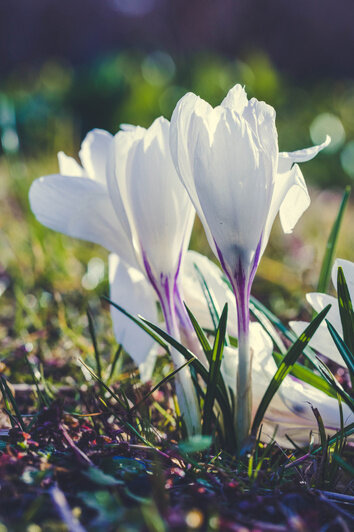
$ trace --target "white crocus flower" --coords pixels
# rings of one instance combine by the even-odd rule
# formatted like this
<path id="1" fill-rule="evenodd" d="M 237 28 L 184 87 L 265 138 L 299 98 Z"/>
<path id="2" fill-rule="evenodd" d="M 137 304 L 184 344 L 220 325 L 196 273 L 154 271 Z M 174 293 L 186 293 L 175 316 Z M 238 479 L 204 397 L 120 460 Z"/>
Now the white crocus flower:
<path id="1" fill-rule="evenodd" d="M 210 246 L 219 260 L 233 288 L 236 298 L 238 321 L 239 360 L 237 379 L 237 432 L 240 444 L 247 437 L 250 425 L 251 403 L 251 363 L 249 343 L 249 300 L 251 287 L 258 264 L 267 243 L 273 222 L 279 211 L 284 232 L 291 232 L 298 219 L 310 203 L 305 181 L 299 168 L 295 163 L 308 160 L 329 143 L 329 138 L 320 146 L 297 152 L 279 154 L 274 108 L 255 99 L 248 101 L 246 93 L 240 85 L 236 85 L 219 106 L 213 109 L 208 103 L 191 93 L 184 96 L 178 103 L 171 119 L 170 140 L 171 152 L 178 174 L 188 193 L 204 226 Z"/>
<path id="2" fill-rule="evenodd" d="M 155 298 L 151 298 L 151 286 L 155 290 L 163 311 L 167 329 L 170 334 L 179 339 L 179 324 L 183 318 L 182 330 L 188 321 L 184 308 L 176 310 L 175 302 L 182 300 L 179 274 L 190 238 L 194 217 L 194 209 L 183 186 L 180 182 L 171 159 L 169 147 L 169 121 L 159 117 L 148 129 L 132 126 L 113 137 L 105 131 L 94 130 L 85 138 L 80 152 L 81 166 L 73 159 L 59 153 L 60 174 L 42 177 L 33 183 L 30 190 L 31 207 L 38 220 L 46 226 L 71 236 L 100 244 L 117 256 L 110 259 L 110 277 L 115 279 L 117 290 L 112 296 L 132 314 L 144 314 L 146 318 L 156 321 Z M 188 433 L 192 434 L 200 431 L 199 407 L 188 367 L 177 374 L 175 381 L 181 410 Z M 118 338 L 137 361 L 142 363 L 152 345 L 151 339 L 142 331 L 128 323 L 128 318 L 121 315 L 119 319 L 122 338 Z M 186 362 L 181 355 L 172 349 L 173 362 L 177 368 Z M 151 285 L 147 289 L 146 278 Z"/>
<path id="3" fill-rule="evenodd" d="M 339 310 L 338 301 L 336 297 L 321 293 L 308 293 L 306 296 L 307 301 L 317 313 L 324 309 L 328 304 L 332 305 L 326 317 L 343 339 L 343 330 Z M 326 322 L 321 324 L 311 339 L 309 345 L 320 353 L 338 364 L 343 366 L 344 362 L 339 352 L 327 327 Z M 354 301 L 354 263 L 343 259 L 336 259 L 332 269 L 332 282 L 334 287 L 337 288 L 337 280 L 338 268 L 342 267 L 351 300 Z M 308 327 L 308 322 L 300 321 L 291 321 L 289 325 L 298 336 Z"/>

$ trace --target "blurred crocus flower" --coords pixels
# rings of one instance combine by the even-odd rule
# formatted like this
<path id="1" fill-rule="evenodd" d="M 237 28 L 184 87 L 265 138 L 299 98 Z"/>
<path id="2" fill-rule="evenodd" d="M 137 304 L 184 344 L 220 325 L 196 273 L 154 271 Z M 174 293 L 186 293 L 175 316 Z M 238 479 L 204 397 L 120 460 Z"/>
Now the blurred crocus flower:
<path id="1" fill-rule="evenodd" d="M 287 434 L 297 445 L 308 445 L 310 432 L 317 434 L 318 430 L 317 422 L 311 407 L 317 408 L 320 413 L 328 434 L 332 434 L 340 429 L 340 414 L 338 400 L 292 376 L 288 375 L 282 383 L 280 388 L 272 400 L 265 414 L 262 424 L 262 441 L 269 442 L 276 431 L 275 439 L 280 446 L 289 447 L 289 441 L 286 437 Z M 253 375 L 252 382 L 252 419 L 270 382 L 276 371 L 277 367 L 272 355 L 273 343 L 259 323 L 250 323 L 250 344 L 253 357 L 252 371 Z M 236 376 L 238 361 L 238 354 L 237 349 L 225 347 L 223 362 L 223 375 L 226 383 L 235 391 Z M 343 404 L 343 416 L 346 423 L 350 423 L 353 415 L 348 406 Z"/>
<path id="2" fill-rule="evenodd" d="M 233 288 L 236 298 L 238 321 L 239 358 L 237 381 L 236 425 L 240 444 L 247 437 L 250 425 L 251 405 L 251 363 L 249 341 L 249 300 L 252 283 L 261 257 L 267 244 L 273 221 L 279 211 L 283 230 L 289 234 L 310 202 L 306 185 L 299 167 L 293 163 L 306 161 L 312 158 L 329 143 L 329 137 L 322 145 L 290 153 L 279 153 L 274 108 L 253 98 L 249 102 L 246 93 L 240 85 L 235 85 L 230 91 L 219 107 L 212 108 L 208 103 L 191 93 L 185 95 L 178 103 L 171 118 L 170 140 L 171 152 L 178 174 L 188 193 L 204 226 L 210 246 L 219 260 Z"/>
<path id="3" fill-rule="evenodd" d="M 159 117 L 148 129 L 130 126 L 113 137 L 105 131 L 95 130 L 88 134 L 82 145 L 80 153 L 81 167 L 75 160 L 59 153 L 60 174 L 42 177 L 33 183 L 30 190 L 31 207 L 38 220 L 46 226 L 66 234 L 100 244 L 113 253 L 110 259 L 110 279 L 114 286 L 111 297 L 133 314 L 143 314 L 149 319 L 155 318 L 155 304 L 156 296 L 160 302 L 168 332 L 179 340 L 179 322 L 184 329 L 187 318 L 183 305 L 179 276 L 185 252 L 189 242 L 195 212 L 186 192 L 179 180 L 170 155 L 169 144 L 169 121 Z M 185 368 L 176 375 L 176 391 L 188 433 L 192 434 L 200 431 L 199 408 L 189 368 Z M 117 336 L 136 361 L 143 362 L 141 354 L 146 355 L 147 341 L 151 348 L 151 341 L 144 332 L 127 324 L 128 318 L 120 316 L 120 332 Z M 172 359 L 177 368 L 186 361 L 177 351 L 172 350 Z M 151 286 L 156 295 L 151 299 Z M 147 287 L 146 278 L 151 285 Z"/>
<path id="4" fill-rule="evenodd" d="M 308 293 L 306 296 L 307 301 L 313 308 L 318 313 L 329 304 L 332 304 L 326 318 L 343 338 L 343 331 L 338 304 L 337 298 L 333 296 L 321 293 Z M 343 359 L 339 353 L 337 348 L 329 331 L 326 323 L 322 323 L 317 330 L 311 339 L 309 345 L 323 355 L 340 365 L 344 365 Z M 337 278 L 338 268 L 342 267 L 351 300 L 354 301 L 354 263 L 343 259 L 336 259 L 332 269 L 332 282 L 334 287 L 337 288 Z M 291 321 L 289 325 L 298 336 L 308 327 L 308 322 L 300 321 Z"/>

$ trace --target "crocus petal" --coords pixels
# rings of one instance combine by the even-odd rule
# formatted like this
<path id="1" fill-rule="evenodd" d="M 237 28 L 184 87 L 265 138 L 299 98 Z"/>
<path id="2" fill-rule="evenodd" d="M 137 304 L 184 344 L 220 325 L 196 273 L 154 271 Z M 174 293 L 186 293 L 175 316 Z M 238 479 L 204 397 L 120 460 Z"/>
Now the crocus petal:
<path id="1" fill-rule="evenodd" d="M 154 122 L 137 145 L 130 164 L 127 169 L 127 194 L 132 214 L 130 225 L 134 230 L 143 254 L 148 257 L 149 265 L 156 274 L 175 275 L 179 268 L 182 252 L 188 243 L 194 218 L 194 209 L 185 190 L 178 177 L 170 155 L 169 142 L 169 122 L 161 117 Z"/>
<path id="2" fill-rule="evenodd" d="M 318 429 L 316 420 L 313 412 L 311 406 L 318 409 L 322 418 L 328 434 L 332 434 L 340 429 L 340 411 L 337 399 L 330 397 L 323 392 L 297 379 L 290 376 L 285 379 L 281 386 L 284 405 L 291 414 L 288 418 L 283 430 L 284 434 L 288 433 L 288 428 L 292 429 L 293 434 L 297 433 L 295 442 L 303 444 L 308 443 L 310 429 L 317 434 L 317 441 L 319 441 Z M 353 420 L 353 415 L 347 405 L 343 404 L 343 413 L 346 425 Z M 274 425 L 278 424 L 277 418 L 273 418 Z M 283 419 L 285 423 L 286 413 Z M 300 434 L 300 427 L 302 430 Z"/>
<path id="3" fill-rule="evenodd" d="M 194 181 L 193 172 L 193 152 L 197 138 L 197 132 L 193 131 L 194 124 L 190 122 L 193 114 L 202 115 L 213 108 L 209 104 L 192 93 L 187 93 L 178 103 L 172 115 L 170 130 L 170 145 L 171 155 L 178 174 L 181 181 L 184 185 L 204 227 L 209 244 L 216 254 L 216 249 L 202 210 L 200 204 Z"/>
<path id="4" fill-rule="evenodd" d="M 80 159 L 87 174 L 90 178 L 100 183 L 105 184 L 106 182 L 106 165 L 111 143 L 113 138 L 111 134 L 106 131 L 98 129 L 94 129 L 88 133 L 81 145 L 81 149 L 79 153 Z"/>
<path id="5" fill-rule="evenodd" d="M 78 177 L 84 176 L 86 175 L 84 170 L 73 157 L 67 156 L 64 152 L 60 151 L 58 154 L 58 161 L 60 174 L 63 175 Z"/>
<path id="6" fill-rule="evenodd" d="M 288 172 L 291 168 L 294 163 L 299 163 L 306 162 L 314 158 L 319 152 L 325 148 L 330 144 L 331 140 L 330 136 L 327 135 L 325 140 L 322 144 L 299 150 L 291 152 L 283 152 L 279 153 L 279 158 L 278 173 Z"/>
<path id="7" fill-rule="evenodd" d="M 110 254 L 109 259 L 109 269 L 110 297 L 112 301 L 118 304 L 128 312 L 134 316 L 141 315 L 156 324 L 157 320 L 156 296 L 151 286 L 140 271 L 129 266 L 115 254 Z M 118 343 L 122 344 L 124 348 L 130 355 L 134 361 L 138 366 L 145 362 L 153 346 L 154 342 L 152 338 L 129 318 L 125 316 L 111 305 L 111 311 L 114 333 Z M 149 360 L 154 364 L 154 356 L 151 356 Z M 144 371 L 146 376 L 147 369 L 145 366 Z"/>
<path id="8" fill-rule="evenodd" d="M 329 332 L 326 324 L 321 324 L 309 342 L 309 346 L 336 363 L 344 367 L 344 362 L 338 351 L 338 350 Z M 290 321 L 289 325 L 296 335 L 300 336 L 308 326 L 310 322 L 298 321 Z"/>
<path id="9" fill-rule="evenodd" d="M 213 330 L 214 326 L 205 296 L 203 292 L 200 279 L 198 276 L 195 266 L 199 269 L 207 285 L 219 317 L 226 302 L 228 305 L 228 333 L 233 336 L 237 336 L 236 323 L 237 325 L 237 317 L 233 292 L 226 283 L 224 275 L 220 268 L 205 256 L 194 251 L 189 250 L 186 255 L 184 266 L 181 274 L 182 284 L 182 288 L 186 303 L 188 307 L 196 318 L 201 327 L 205 329 Z"/>
<path id="10" fill-rule="evenodd" d="M 337 287 L 337 281 L 338 269 L 340 266 L 343 270 L 344 275 L 350 296 L 353 304 L 354 304 L 354 262 L 342 259 L 336 259 L 332 268 L 332 281 L 334 286 Z"/>
<path id="11" fill-rule="evenodd" d="M 193 120 L 199 130 L 199 136 L 194 155 L 194 179 L 201 207 L 210 231 L 213 235 L 214 240 L 230 270 L 235 271 L 240 255 L 247 263 L 251 264 L 261 237 L 268 211 L 272 189 L 273 171 L 270 155 L 262 150 L 257 150 L 253 133 L 247 122 L 228 109 L 216 108 L 206 117 L 193 116 Z"/>
<path id="12" fill-rule="evenodd" d="M 129 161 L 132 160 L 138 141 L 145 135 L 146 129 L 139 127 L 131 126 L 127 129 L 124 129 L 116 134 L 110 148 L 107 164 L 107 185 L 116 214 L 122 225 L 126 234 L 128 235 L 135 250 L 139 243 L 134 242 L 136 239 L 132 232 L 132 225 L 134 221 L 127 190 L 128 168 Z"/>
<path id="13" fill-rule="evenodd" d="M 338 301 L 335 297 L 325 294 L 315 292 L 306 294 L 306 298 L 308 302 L 317 313 L 321 312 L 327 305 L 331 305 L 331 307 L 327 315 L 326 314 L 326 319 L 335 327 L 340 334 L 342 334 L 342 328 L 341 321 L 339 313 L 338 305 Z"/>
<path id="14" fill-rule="evenodd" d="M 43 225 L 72 237 L 83 239 L 101 245 L 111 251 L 117 251 L 126 260 L 132 264 L 136 264 L 130 248 L 130 243 L 121 227 L 113 209 L 109 196 L 105 187 L 89 178 L 63 176 L 58 174 L 43 177 L 34 181 L 30 189 L 29 198 L 32 210 L 37 218 Z"/>
<path id="15" fill-rule="evenodd" d="M 288 190 L 281 204 L 279 212 L 281 223 L 284 233 L 291 233 L 294 227 L 304 212 L 309 206 L 311 201 L 308 192 L 306 184 L 302 173 L 298 166 L 294 165 L 293 169 L 290 173 L 292 177 L 292 185 Z M 278 178 L 285 176 L 282 173 Z"/>
<path id="16" fill-rule="evenodd" d="M 302 214 L 309 207 L 310 200 L 305 182 L 300 168 L 295 164 L 290 171 L 285 173 L 276 175 L 273 194 L 263 234 L 262 245 L 262 254 L 267 244 L 270 233 L 275 218 L 279 211 L 281 224 L 285 233 L 291 233 L 295 225 Z"/>
<path id="17" fill-rule="evenodd" d="M 253 98 L 252 98 L 244 109 L 243 116 L 246 120 L 257 138 L 257 144 L 262 147 L 265 152 L 273 159 L 273 169 L 277 168 L 278 164 L 278 136 L 275 122 L 276 114 L 274 108 L 266 103 Z"/>
<path id="18" fill-rule="evenodd" d="M 248 104 L 248 100 L 246 92 L 240 84 L 236 84 L 235 86 L 230 89 L 227 95 L 224 99 L 221 104 L 222 107 L 228 108 L 236 112 L 241 115 Z"/>

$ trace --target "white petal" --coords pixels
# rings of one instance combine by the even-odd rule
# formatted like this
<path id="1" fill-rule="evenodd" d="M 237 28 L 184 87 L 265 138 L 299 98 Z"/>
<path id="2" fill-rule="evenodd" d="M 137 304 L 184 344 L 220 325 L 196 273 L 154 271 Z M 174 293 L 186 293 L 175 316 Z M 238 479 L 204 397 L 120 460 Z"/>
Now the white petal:
<path id="1" fill-rule="evenodd" d="M 318 409 L 323 421 L 327 434 L 332 435 L 340 429 L 340 413 L 338 401 L 324 393 L 309 385 L 288 375 L 281 386 L 284 402 L 284 406 L 288 409 L 289 415 L 286 422 L 286 415 L 284 412 L 283 422 L 280 426 L 280 430 L 276 437 L 277 442 L 283 433 L 295 438 L 295 443 L 305 445 L 309 442 L 309 433 L 311 429 L 317 436 L 317 442 L 319 442 L 318 426 L 313 412 L 311 406 Z M 347 405 L 343 404 L 343 412 L 346 425 L 353 420 L 353 415 Z M 280 423 L 276 416 L 273 420 L 274 427 Z"/>
<path id="2" fill-rule="evenodd" d="M 198 122 L 199 136 L 194 159 L 194 176 L 197 193 L 207 223 L 215 242 L 233 273 L 240 257 L 250 264 L 258 246 L 267 217 L 273 185 L 273 167 L 270 155 L 257 146 L 256 140 L 247 122 L 228 109 L 219 108 L 213 110 L 214 116 L 209 120 L 194 116 L 192 120 Z"/>
<path id="3" fill-rule="evenodd" d="M 266 103 L 253 98 L 248 103 L 243 112 L 243 116 L 247 121 L 258 140 L 258 144 L 266 151 L 273 160 L 274 167 L 278 168 L 278 136 L 275 122 L 276 114 L 274 108 Z"/>
<path id="4" fill-rule="evenodd" d="M 273 194 L 263 234 L 262 245 L 262 254 L 267 244 L 269 237 L 276 216 L 280 210 L 280 219 L 284 233 L 290 233 L 303 212 L 309 207 L 310 200 L 305 182 L 299 167 L 295 164 L 289 172 L 281 174 L 277 174 L 274 186 Z"/>
<path id="5" fill-rule="evenodd" d="M 339 353 L 337 348 L 329 332 L 326 324 L 321 324 L 316 332 L 309 342 L 309 346 L 328 358 L 333 361 L 342 366 L 345 365 L 343 360 Z M 310 324 L 308 322 L 298 321 L 291 321 L 289 325 L 296 335 L 300 336 L 308 326 Z"/>
<path id="6" fill-rule="evenodd" d="M 224 99 L 221 104 L 222 107 L 228 108 L 232 110 L 237 112 L 238 114 L 242 115 L 243 112 L 248 103 L 248 100 L 246 92 L 240 84 L 236 84 L 235 86 L 230 89 L 227 95 Z"/>
<path id="7" fill-rule="evenodd" d="M 79 176 L 85 176 L 85 172 L 83 169 L 73 157 L 67 156 L 64 152 L 60 151 L 58 154 L 58 158 L 59 170 L 61 175 L 81 177 Z"/>
<path id="8" fill-rule="evenodd" d="M 206 222 L 204 214 L 201 208 L 198 196 L 196 191 L 193 174 L 193 166 L 194 150 L 198 135 L 198 132 L 194 130 L 194 124 L 191 120 L 194 113 L 200 116 L 207 114 L 213 109 L 209 104 L 192 93 L 188 93 L 178 102 L 172 115 L 170 129 L 170 143 L 171 155 L 179 177 L 186 189 L 201 221 L 204 227 L 209 244 L 216 254 L 216 251 L 212 236 Z"/>
<path id="9" fill-rule="evenodd" d="M 86 177 L 73 177 L 57 175 L 52 175 L 36 179 L 30 188 L 29 197 L 31 208 L 37 218 L 43 225 L 72 237 L 78 238 L 99 244 L 111 251 L 116 251 L 128 261 L 134 261 L 130 248 L 130 243 L 123 231 L 116 216 L 106 189 L 104 186 Z"/>
<path id="10" fill-rule="evenodd" d="M 295 164 L 291 173 L 292 179 L 292 185 L 288 190 L 281 204 L 279 212 L 282 226 L 285 233 L 291 233 L 297 222 L 304 212 L 309 206 L 311 201 L 308 192 L 306 184 L 301 171 L 297 165 Z M 286 174 L 281 174 L 277 178 L 285 177 Z"/>
<path id="11" fill-rule="evenodd" d="M 344 275 L 352 302 L 354 305 L 354 262 L 338 258 L 336 259 L 332 268 L 332 281 L 334 286 L 337 287 L 337 281 L 338 269 L 340 266 L 343 270 Z"/>
<path id="12" fill-rule="evenodd" d="M 178 272 L 182 252 L 189 242 L 194 216 L 194 209 L 186 191 L 179 179 L 171 158 L 169 146 L 169 122 L 161 117 L 154 122 L 139 142 L 131 159 L 131 163 L 127 170 L 127 194 L 132 213 L 131 226 L 133 225 L 143 253 L 147 256 L 150 267 L 159 277 L 161 273 L 173 276 Z"/>
<path id="13" fill-rule="evenodd" d="M 107 185 L 115 212 L 131 242 L 131 246 L 135 249 L 138 244 L 134 241 L 136 238 L 132 231 L 131 222 L 133 222 L 133 217 L 131 210 L 130 202 L 127 190 L 127 167 L 134 154 L 138 141 L 145 135 L 146 129 L 139 127 L 132 127 L 132 128 L 118 132 L 115 136 L 111 146 L 107 167 Z"/>
<path id="14" fill-rule="evenodd" d="M 288 172 L 294 163 L 299 163 L 306 162 L 312 159 L 322 150 L 330 144 L 331 138 L 327 135 L 325 140 L 322 144 L 307 148 L 291 152 L 282 152 L 279 154 L 279 158 L 278 173 Z"/>
<path id="15" fill-rule="evenodd" d="M 106 167 L 111 143 L 113 138 L 111 134 L 106 131 L 98 129 L 95 129 L 89 132 L 82 143 L 79 155 L 83 166 L 88 176 L 92 179 L 103 184 L 106 184 Z"/>
<path id="16" fill-rule="evenodd" d="M 183 293 L 187 305 L 194 315 L 202 328 L 212 330 L 214 327 L 206 299 L 201 286 L 201 282 L 196 271 L 195 264 L 201 272 L 210 292 L 212 298 L 217 312 L 220 316 L 226 302 L 228 305 L 228 323 L 227 330 L 232 336 L 237 337 L 237 318 L 235 302 L 233 293 L 224 280 L 224 275 L 220 268 L 205 256 L 193 251 L 189 250 L 186 255 L 185 261 L 181 275 Z"/>
<path id="17" fill-rule="evenodd" d="M 338 300 L 334 297 L 326 294 L 318 293 L 306 293 L 306 298 L 308 302 L 317 313 L 321 312 L 327 305 L 332 305 L 325 318 L 337 329 L 338 333 L 342 335 L 342 328 L 340 316 L 338 306 Z"/>
<path id="18" fill-rule="evenodd" d="M 134 316 L 141 315 L 152 322 L 156 323 L 157 319 L 156 296 L 151 286 L 141 272 L 134 268 L 128 266 L 115 254 L 110 254 L 109 259 L 109 269 L 110 297 L 112 301 L 118 304 L 128 312 Z M 128 352 L 134 361 L 138 366 L 146 360 L 153 346 L 154 342 L 150 336 L 131 320 L 116 309 L 111 304 L 111 313 L 114 331 L 117 342 L 123 345 L 124 349 Z M 149 359 L 152 365 L 154 362 L 154 356 Z M 148 368 L 144 367 L 144 373 Z"/>

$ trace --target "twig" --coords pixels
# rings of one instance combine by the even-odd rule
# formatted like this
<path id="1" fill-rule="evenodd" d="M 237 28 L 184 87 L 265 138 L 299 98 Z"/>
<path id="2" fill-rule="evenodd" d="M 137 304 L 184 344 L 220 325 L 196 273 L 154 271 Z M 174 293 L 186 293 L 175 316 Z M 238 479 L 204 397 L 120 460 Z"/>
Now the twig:
<path id="1" fill-rule="evenodd" d="M 73 514 L 68 503 L 66 498 L 62 490 L 56 484 L 49 489 L 49 493 L 51 497 L 57 511 L 60 517 L 67 527 L 69 532 L 87 532 L 85 528 L 81 524 L 78 520 Z"/>

